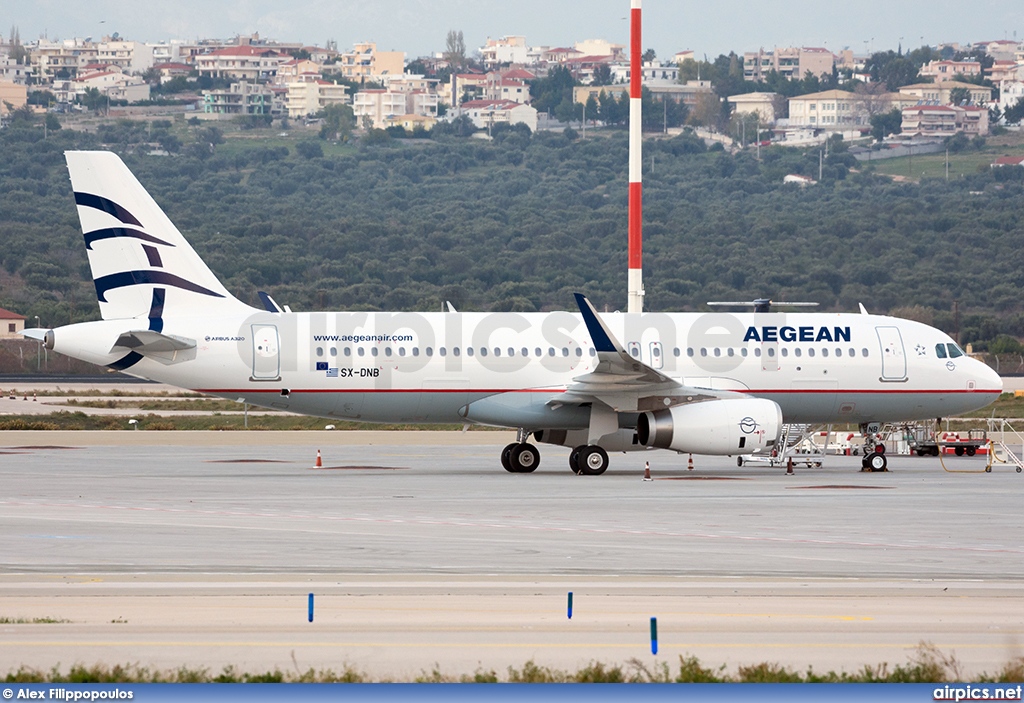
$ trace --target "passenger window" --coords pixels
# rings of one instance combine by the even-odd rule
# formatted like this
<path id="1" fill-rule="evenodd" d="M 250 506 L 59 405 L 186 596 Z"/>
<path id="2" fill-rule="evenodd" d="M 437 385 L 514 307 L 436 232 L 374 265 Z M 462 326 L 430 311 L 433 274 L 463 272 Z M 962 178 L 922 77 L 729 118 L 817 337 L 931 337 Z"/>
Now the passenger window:
<path id="1" fill-rule="evenodd" d="M 742 357 L 747 357 L 748 355 L 748 349 L 744 347 L 740 351 Z"/>
<path id="2" fill-rule="evenodd" d="M 700 353 L 701 357 L 707 357 L 707 349 L 705 348 L 701 348 Z"/>
<path id="3" fill-rule="evenodd" d="M 384 351 L 385 356 L 390 357 L 392 356 L 392 348 L 390 347 L 386 347 Z"/>
<path id="4" fill-rule="evenodd" d="M 949 353 L 949 358 L 956 358 L 964 355 L 964 352 L 956 345 L 952 343 L 948 343 L 947 346 Z"/>
<path id="5" fill-rule="evenodd" d="M 937 358 L 942 359 L 947 358 L 946 347 L 943 343 L 938 343 L 935 348 Z"/>
<path id="6" fill-rule="evenodd" d="M 425 353 L 427 357 L 431 357 L 433 355 L 433 351 L 432 347 L 429 346 L 425 348 Z"/>
<path id="7" fill-rule="evenodd" d="M 721 352 L 720 348 L 715 348 L 714 351 L 714 355 L 715 357 L 719 357 L 721 356 Z"/>
<path id="8" fill-rule="evenodd" d="M 541 348 L 535 348 L 535 356 L 538 357 L 542 356 L 542 352 Z"/>
<path id="9" fill-rule="evenodd" d="M 825 349 L 822 349 L 822 356 L 826 358 L 829 356 L 829 353 L 827 348 L 823 348 Z"/>
<path id="10" fill-rule="evenodd" d="M 454 347 L 452 352 L 454 357 L 459 357 L 460 355 L 460 348 L 458 347 Z"/>
<path id="11" fill-rule="evenodd" d="M 411 349 L 412 356 L 417 357 L 419 356 L 420 352 L 419 347 L 415 347 Z"/>
<path id="12" fill-rule="evenodd" d="M 480 350 L 480 355 L 485 358 L 488 354 L 488 349 L 485 347 L 481 347 Z"/>
<path id="13" fill-rule="evenodd" d="M 583 352 L 582 348 L 578 347 L 577 347 L 575 351 L 577 357 L 582 357 L 583 353 Z"/>
<path id="14" fill-rule="evenodd" d="M 399 351 L 399 355 L 400 357 L 404 357 L 406 355 L 406 351 L 404 347 L 400 347 L 398 351 Z"/>
<path id="15" fill-rule="evenodd" d="M 761 357 L 761 351 L 760 347 L 755 347 L 754 352 L 754 356 L 758 358 Z"/>
<path id="16" fill-rule="evenodd" d="M 568 348 L 562 348 L 562 356 L 565 357 L 569 356 L 569 352 Z"/>
<path id="17" fill-rule="evenodd" d="M 735 355 L 734 349 L 732 348 L 728 348 L 727 351 L 727 356 L 732 357 Z"/>
<path id="18" fill-rule="evenodd" d="M 863 357 L 867 357 L 869 356 L 869 352 L 867 348 L 862 348 L 862 355 Z"/>
<path id="19" fill-rule="evenodd" d="M 590 348 L 589 350 L 589 354 L 591 357 L 595 357 L 597 354 L 596 349 L 594 348 Z"/>
<path id="20" fill-rule="evenodd" d="M 472 356 L 474 355 L 474 351 L 473 347 L 469 346 L 471 347 L 467 347 L 466 352 L 467 356 L 473 357 Z"/>
<path id="21" fill-rule="evenodd" d="M 316 347 L 315 352 L 317 357 L 322 357 L 324 352 L 323 348 L 321 347 Z"/>
<path id="22" fill-rule="evenodd" d="M 692 358 L 694 355 L 694 349 L 692 348 L 688 348 L 687 351 L 687 356 Z"/>
<path id="23" fill-rule="evenodd" d="M 365 355 L 365 349 L 363 348 L 358 348 L 358 356 L 362 357 L 363 356 Z"/>
<path id="24" fill-rule="evenodd" d="M 374 347 L 372 348 L 371 349 L 371 355 L 375 357 L 379 355 L 379 349 L 375 347 Z"/>
<path id="25" fill-rule="evenodd" d="M 549 357 L 554 357 L 555 355 L 555 349 L 549 347 L 548 354 Z"/>
<path id="26" fill-rule="evenodd" d="M 330 356 L 335 357 L 337 356 L 337 348 L 335 347 L 331 347 L 330 350 Z"/>
<path id="27" fill-rule="evenodd" d="M 678 356 L 679 358 L 681 353 L 679 348 L 674 348 L 673 351 L 673 355 L 678 358 Z"/>
<path id="28" fill-rule="evenodd" d="M 838 357 L 842 357 L 842 349 L 840 348 L 836 348 L 835 351 L 835 356 Z"/>
<path id="29" fill-rule="evenodd" d="M 637 347 L 633 347 L 630 349 L 630 353 L 632 357 L 637 358 L 639 357 L 639 350 Z"/>
<path id="30" fill-rule="evenodd" d="M 522 348 L 521 350 L 521 354 L 524 358 L 529 356 L 529 352 L 528 348 Z"/>
<path id="31" fill-rule="evenodd" d="M 767 349 L 767 353 L 769 357 L 774 357 L 775 355 L 775 349 L 770 347 Z"/>
<path id="32" fill-rule="evenodd" d="M 347 357 L 351 356 L 351 348 L 347 347 L 345 348 L 344 349 L 344 355 Z"/>
<path id="33" fill-rule="evenodd" d="M 852 358 L 856 356 L 856 352 L 854 348 L 850 348 L 848 351 L 848 356 Z"/>
<path id="34" fill-rule="evenodd" d="M 447 351 L 445 347 L 440 347 L 438 350 L 439 354 L 441 357 L 445 357 L 447 353 Z"/>
<path id="35" fill-rule="evenodd" d="M 795 348 L 794 353 L 796 357 L 800 357 L 802 356 L 802 352 L 801 348 Z"/>
<path id="36" fill-rule="evenodd" d="M 781 356 L 784 357 L 788 357 L 788 348 L 784 347 L 781 350 Z"/>

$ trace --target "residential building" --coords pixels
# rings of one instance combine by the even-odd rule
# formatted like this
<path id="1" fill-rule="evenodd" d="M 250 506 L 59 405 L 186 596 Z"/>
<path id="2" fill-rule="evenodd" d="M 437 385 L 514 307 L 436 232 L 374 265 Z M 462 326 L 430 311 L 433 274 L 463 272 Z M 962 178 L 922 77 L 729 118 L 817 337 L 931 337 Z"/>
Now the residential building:
<path id="1" fill-rule="evenodd" d="M 713 93 L 711 82 L 706 80 L 693 80 L 684 84 L 662 81 L 645 82 L 644 86 L 649 90 L 653 98 L 659 100 L 671 100 L 685 105 L 691 108 L 696 105 L 701 95 Z"/>
<path id="2" fill-rule="evenodd" d="M 494 71 L 487 74 L 483 87 L 481 98 L 487 100 L 508 100 L 529 105 L 531 99 L 528 81 L 536 79 L 536 74 L 522 69 L 512 69 L 504 71 Z"/>
<path id="3" fill-rule="evenodd" d="M 482 74 L 470 73 L 468 74 L 456 74 L 454 77 L 454 98 L 451 104 L 456 106 L 461 102 L 464 95 L 468 94 L 475 99 L 479 99 L 483 94 L 487 81 L 487 74 Z"/>
<path id="4" fill-rule="evenodd" d="M 678 52 L 672 57 L 671 61 L 677 64 L 681 63 L 686 60 L 695 60 L 695 52 L 692 50 L 685 50 Z"/>
<path id="5" fill-rule="evenodd" d="M 584 56 L 584 52 L 579 51 L 574 48 L 566 47 L 558 47 L 554 48 L 545 48 L 538 54 L 538 61 L 548 63 L 561 64 L 571 59 Z"/>
<path id="6" fill-rule="evenodd" d="M 943 137 L 962 132 L 968 136 L 983 136 L 988 134 L 988 109 L 979 107 L 927 104 L 921 104 L 902 108 L 902 134 L 908 136 Z"/>
<path id="7" fill-rule="evenodd" d="M 588 39 L 574 44 L 574 49 L 584 56 L 603 56 L 610 57 L 610 61 L 619 61 L 627 59 L 626 46 L 623 44 L 617 44 L 601 39 Z"/>
<path id="8" fill-rule="evenodd" d="M 594 82 L 595 76 L 599 68 L 612 65 L 613 55 L 584 55 L 569 59 L 561 64 L 562 66 L 569 69 L 575 79 L 584 85 L 588 85 Z"/>
<path id="9" fill-rule="evenodd" d="M 341 74 L 347 79 L 360 83 L 378 81 L 381 77 L 391 75 L 401 75 L 404 71 L 404 52 L 390 52 L 378 51 L 375 43 L 369 42 L 355 44 L 353 50 L 340 54 L 338 64 Z"/>
<path id="10" fill-rule="evenodd" d="M 1018 41 L 1014 40 L 1005 39 L 986 42 L 981 42 L 973 44 L 973 48 L 983 48 L 987 54 L 997 60 L 1011 60 L 1015 58 L 1015 53 L 1023 47 Z"/>
<path id="11" fill-rule="evenodd" d="M 960 75 L 968 77 L 980 76 L 983 72 L 980 62 L 972 61 L 934 60 L 923 66 L 920 71 L 920 75 L 924 77 L 933 77 L 936 81 L 951 80 L 955 76 Z"/>
<path id="12" fill-rule="evenodd" d="M 1024 156 L 1003 156 L 995 158 L 995 160 L 991 165 L 992 168 L 1009 166 L 1012 167 L 1024 167 Z"/>
<path id="13" fill-rule="evenodd" d="M 142 74 L 154 65 L 153 48 L 149 45 L 139 42 L 106 38 L 97 44 L 96 62 L 118 67 L 124 73 L 133 73 Z"/>
<path id="14" fill-rule="evenodd" d="M 290 59 L 280 64 L 278 68 L 276 78 L 277 82 L 286 85 L 300 80 L 313 81 L 323 77 L 321 72 L 322 68 L 320 64 L 310 59 Z"/>
<path id="15" fill-rule="evenodd" d="M 454 111 L 457 115 L 468 115 L 476 127 L 482 129 L 488 129 L 497 124 L 526 124 L 532 131 L 536 131 L 537 125 L 537 110 L 531 106 L 509 101 L 476 100 L 463 103 L 459 108 Z"/>
<path id="16" fill-rule="evenodd" d="M 20 84 L 10 81 L 0 80 L 0 115 L 6 115 L 8 112 L 7 104 L 11 105 L 14 109 L 18 109 L 27 104 L 27 88 L 24 84 Z"/>
<path id="17" fill-rule="evenodd" d="M 387 119 L 408 114 L 409 112 L 406 108 L 407 98 L 406 94 L 399 92 L 393 92 L 381 89 L 371 89 L 358 91 L 353 97 L 353 110 L 356 120 L 357 126 L 363 126 L 367 123 L 369 127 L 383 128 Z"/>
<path id="18" fill-rule="evenodd" d="M 151 43 L 147 45 L 150 49 L 154 65 L 160 64 L 177 63 L 184 63 L 180 49 L 187 43 L 179 39 L 173 39 L 165 42 Z"/>
<path id="19" fill-rule="evenodd" d="M 992 93 L 990 88 L 969 83 L 954 81 L 912 84 L 900 88 L 899 93 L 906 96 L 916 97 L 919 101 L 938 103 L 942 106 L 951 102 L 950 95 L 951 91 L 956 88 L 964 88 L 970 91 L 971 103 L 975 105 L 987 105 L 992 99 Z"/>
<path id="20" fill-rule="evenodd" d="M 35 76 L 39 82 L 50 82 L 56 78 L 70 80 L 76 77 L 80 68 L 96 61 L 97 46 L 89 39 L 75 39 L 59 41 L 40 40 L 29 52 L 30 60 Z"/>
<path id="21" fill-rule="evenodd" d="M 270 87 L 256 83 L 245 81 L 241 81 L 231 84 L 227 90 L 204 91 L 202 101 L 202 114 L 196 115 L 201 119 L 217 119 L 223 116 L 250 115 L 265 115 L 274 113 L 274 94 Z"/>
<path id="22" fill-rule="evenodd" d="M 288 84 L 285 102 L 288 118 L 296 119 L 317 114 L 330 105 L 346 104 L 350 102 L 347 94 L 348 86 L 321 80 L 313 81 L 297 81 Z"/>
<path id="23" fill-rule="evenodd" d="M 773 92 L 753 92 L 755 93 L 739 94 L 728 97 L 727 101 L 732 107 L 734 114 L 757 114 L 760 124 L 773 124 L 776 118 L 775 111 L 775 104 L 778 94 Z"/>
<path id="24" fill-rule="evenodd" d="M 775 71 L 789 80 L 802 80 L 808 72 L 814 76 L 831 75 L 835 66 L 833 54 L 828 49 L 813 47 L 787 48 L 775 48 L 773 52 L 761 49 L 756 52 L 745 52 L 743 58 L 744 79 L 762 83 L 769 72 Z"/>
<path id="25" fill-rule="evenodd" d="M 26 318 L 23 316 L 8 310 L 0 308 L 0 338 L 21 338 L 21 333 L 25 327 L 25 322 Z"/>
<path id="26" fill-rule="evenodd" d="M 679 63 L 654 61 L 652 62 L 644 62 L 641 69 L 642 73 L 642 79 L 645 85 L 656 82 L 665 82 L 674 83 L 678 82 Z M 631 78 L 630 63 L 618 63 L 611 66 L 612 83 L 629 83 Z"/>
<path id="27" fill-rule="evenodd" d="M 52 91 L 58 103 L 67 103 L 76 102 L 90 90 L 95 89 L 111 100 L 123 100 L 131 103 L 150 99 L 150 85 L 138 76 L 129 76 L 112 67 L 112 70 L 102 70 L 89 73 L 80 73 L 76 80 L 54 81 L 52 85 Z"/>
<path id="28" fill-rule="evenodd" d="M 248 45 L 243 45 L 217 49 L 205 54 L 197 55 L 194 60 L 196 67 L 200 74 L 216 78 L 227 78 L 240 81 L 257 82 L 272 81 L 276 76 L 280 65 L 290 60 L 290 56 L 281 54 L 273 49 Z"/>
<path id="29" fill-rule="evenodd" d="M 162 85 L 178 77 L 187 77 L 192 71 L 192 67 L 186 64 L 180 63 L 161 63 L 153 65 L 153 69 L 159 76 L 159 80 Z"/>
<path id="30" fill-rule="evenodd" d="M 573 102 L 577 104 L 586 104 L 590 97 L 593 97 L 595 101 L 600 101 L 600 97 L 602 93 L 606 94 L 615 98 L 615 100 L 620 100 L 623 94 L 628 96 L 629 90 L 629 86 L 620 84 L 611 86 L 595 86 L 591 85 L 575 86 L 573 89 Z"/>
<path id="31" fill-rule="evenodd" d="M 384 123 L 385 128 L 389 127 L 400 126 L 410 133 L 419 127 L 428 131 L 437 123 L 437 118 L 432 116 L 410 114 L 385 118 Z"/>
<path id="32" fill-rule="evenodd" d="M 486 45 L 479 50 L 481 54 L 484 65 L 489 68 L 496 68 L 502 65 L 527 63 L 528 57 L 528 49 L 525 36 L 513 35 L 494 39 L 488 38 Z"/>
<path id="33" fill-rule="evenodd" d="M 1004 81 L 1024 79 L 1024 61 L 1019 63 L 1015 61 L 995 61 L 989 70 L 987 76 L 993 83 L 998 84 Z"/>
<path id="34" fill-rule="evenodd" d="M 861 99 L 855 93 L 839 90 L 830 90 L 821 92 L 789 98 L 789 126 L 794 127 L 812 127 L 816 129 L 842 130 L 869 124 L 869 118 L 861 103 Z"/>
<path id="35" fill-rule="evenodd" d="M 6 54 L 0 54 L 0 81 L 5 81 L 23 85 L 27 83 L 27 79 L 31 72 L 31 66 L 17 62 Z"/>
<path id="36" fill-rule="evenodd" d="M 1014 81 L 1003 81 L 1000 85 L 1000 96 L 999 107 L 1004 112 L 1008 109 L 1014 107 L 1020 100 L 1024 100 L 1024 80 L 1016 80 Z"/>

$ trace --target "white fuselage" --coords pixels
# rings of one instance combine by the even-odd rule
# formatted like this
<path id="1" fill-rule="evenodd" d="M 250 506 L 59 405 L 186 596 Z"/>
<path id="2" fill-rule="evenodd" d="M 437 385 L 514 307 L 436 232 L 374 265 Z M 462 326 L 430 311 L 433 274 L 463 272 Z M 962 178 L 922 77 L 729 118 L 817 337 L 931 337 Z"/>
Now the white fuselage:
<path id="1" fill-rule="evenodd" d="M 565 390 L 574 378 L 593 371 L 597 360 L 586 326 L 578 313 L 429 313 L 395 312 L 271 313 L 249 308 L 236 317 L 164 318 L 163 333 L 197 341 L 192 358 L 138 359 L 126 373 L 250 404 L 332 418 L 395 423 L 446 423 L 470 421 L 530 429 L 586 427 L 586 414 L 576 409 L 544 415 L 538 409 Z M 788 423 L 858 423 L 937 418 L 981 408 L 997 398 L 1003 385 L 987 365 L 963 355 L 947 335 L 923 324 L 885 316 L 817 313 L 607 313 L 601 317 L 633 357 L 690 387 L 740 392 L 777 401 Z M 124 350 L 109 351 L 119 333 L 140 328 L 140 320 L 106 320 L 56 329 L 54 349 L 105 366 L 125 357 Z M 506 417 L 499 406 L 480 415 L 466 412 L 467 405 L 495 395 L 513 399 Z"/>

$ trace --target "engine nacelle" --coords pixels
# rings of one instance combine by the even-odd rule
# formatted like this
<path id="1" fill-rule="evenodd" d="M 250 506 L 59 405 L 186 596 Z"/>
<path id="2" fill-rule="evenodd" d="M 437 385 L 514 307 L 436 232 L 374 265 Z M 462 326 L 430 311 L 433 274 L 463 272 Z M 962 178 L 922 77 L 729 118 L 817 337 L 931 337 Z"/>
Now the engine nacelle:
<path id="1" fill-rule="evenodd" d="M 777 403 L 768 399 L 736 398 L 712 400 L 645 413 L 639 416 L 637 431 L 640 443 L 645 446 L 669 449 L 679 452 L 709 455 L 744 455 L 770 449 L 775 446 L 780 434 L 783 422 L 781 409 Z"/>

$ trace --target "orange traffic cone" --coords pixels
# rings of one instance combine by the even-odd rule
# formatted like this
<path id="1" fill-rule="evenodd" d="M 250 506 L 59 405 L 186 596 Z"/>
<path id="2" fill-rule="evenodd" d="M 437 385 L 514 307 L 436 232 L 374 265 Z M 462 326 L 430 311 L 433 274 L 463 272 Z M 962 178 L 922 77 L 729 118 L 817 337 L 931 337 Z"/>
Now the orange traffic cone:
<path id="1" fill-rule="evenodd" d="M 787 468 L 786 475 L 794 475 L 793 464 L 792 456 L 787 459 Z"/>
<path id="2" fill-rule="evenodd" d="M 692 455 L 691 453 L 688 457 L 688 461 L 687 468 L 690 471 L 694 470 L 694 465 Z"/>
<path id="3" fill-rule="evenodd" d="M 643 481 L 652 481 L 649 462 L 645 462 L 645 468 L 644 472 Z"/>
<path id="4" fill-rule="evenodd" d="M 314 468 L 322 468 L 323 464 L 322 463 L 322 459 L 321 452 L 318 448 L 317 452 Z"/>

